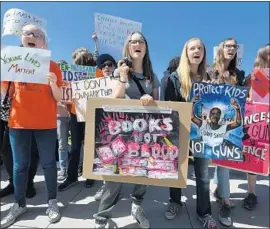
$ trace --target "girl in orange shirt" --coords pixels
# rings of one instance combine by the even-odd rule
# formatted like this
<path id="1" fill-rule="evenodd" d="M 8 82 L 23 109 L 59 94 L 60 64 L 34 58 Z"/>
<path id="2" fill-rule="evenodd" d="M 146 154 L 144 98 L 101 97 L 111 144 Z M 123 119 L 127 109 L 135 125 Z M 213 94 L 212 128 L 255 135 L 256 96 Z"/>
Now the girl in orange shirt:
<path id="1" fill-rule="evenodd" d="M 26 203 L 25 199 L 27 179 L 28 179 L 27 173 L 30 161 L 31 141 L 33 134 L 36 140 L 38 150 L 40 155 L 40 159 L 44 172 L 45 179 L 48 192 L 48 202 L 49 206 L 46 212 L 50 223 L 56 223 L 60 218 L 60 213 L 58 207 L 56 198 L 57 194 L 57 171 L 55 153 L 55 147 L 57 136 L 56 127 L 57 107 L 57 103 L 61 98 L 61 91 L 60 87 L 62 83 L 62 77 L 61 72 L 56 62 L 50 61 L 50 71 L 47 75 L 48 80 L 48 84 L 40 84 L 13 82 L 14 88 L 14 93 L 12 97 L 12 102 L 10 110 L 9 125 L 9 133 L 13 156 L 14 164 L 13 168 L 14 178 L 13 177 L 14 189 L 15 203 L 11 208 L 8 214 L 1 222 L 1 228 L 6 228 L 13 224 L 18 217 L 27 211 Z M 45 33 L 39 28 L 33 25 L 27 24 L 22 29 L 21 39 L 23 47 L 45 49 L 47 48 L 46 37 Z"/>

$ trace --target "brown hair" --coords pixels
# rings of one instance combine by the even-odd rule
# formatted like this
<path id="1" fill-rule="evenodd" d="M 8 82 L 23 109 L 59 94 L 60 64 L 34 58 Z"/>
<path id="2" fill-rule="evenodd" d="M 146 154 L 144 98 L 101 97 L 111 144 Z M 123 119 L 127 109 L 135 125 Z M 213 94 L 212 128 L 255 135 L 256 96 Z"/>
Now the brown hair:
<path id="1" fill-rule="evenodd" d="M 147 41 L 144 35 L 140 32 L 136 31 L 136 32 L 131 33 L 128 37 L 125 43 L 123 50 L 123 57 L 126 57 L 132 60 L 129 50 L 129 42 L 131 39 L 132 35 L 137 34 L 141 35 L 143 38 L 145 42 L 146 47 L 146 51 L 145 55 L 143 59 L 143 74 L 146 78 L 148 80 L 152 81 L 154 76 L 154 74 L 151 61 L 150 58 L 149 50 Z"/>
<path id="2" fill-rule="evenodd" d="M 87 48 L 78 48 L 72 53 L 72 57 L 74 64 L 78 65 L 89 66 L 96 66 L 96 62 L 93 57 L 93 55 L 89 52 Z"/>
<path id="3" fill-rule="evenodd" d="M 267 49 L 269 53 L 269 49 L 270 47 L 268 43 L 267 45 L 266 45 L 262 47 L 258 50 L 256 58 L 254 64 L 254 68 L 270 68 L 270 64 L 268 58 L 267 60 L 266 55 Z"/>

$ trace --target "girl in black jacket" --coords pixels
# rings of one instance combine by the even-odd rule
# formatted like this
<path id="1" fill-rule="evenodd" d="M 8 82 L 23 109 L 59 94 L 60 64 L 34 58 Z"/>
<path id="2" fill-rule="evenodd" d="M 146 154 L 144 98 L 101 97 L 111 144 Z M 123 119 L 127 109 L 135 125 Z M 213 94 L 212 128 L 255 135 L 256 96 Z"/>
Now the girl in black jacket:
<path id="1" fill-rule="evenodd" d="M 165 101 L 174 101 L 185 102 L 190 100 L 189 97 L 192 85 L 193 82 L 208 81 L 209 79 L 206 70 L 206 53 L 205 46 L 199 38 L 193 38 L 187 41 L 183 49 L 179 66 L 176 72 L 169 77 L 165 94 Z M 208 174 L 208 170 L 209 160 L 207 159 L 194 157 L 194 166 L 196 178 L 197 202 L 197 214 L 204 227 L 210 229 L 217 228 L 216 222 L 211 215 L 210 192 L 210 182 Z M 182 205 L 181 200 L 181 188 L 170 188 L 170 204 L 164 216 L 169 220 L 175 219 L 180 206 Z"/>

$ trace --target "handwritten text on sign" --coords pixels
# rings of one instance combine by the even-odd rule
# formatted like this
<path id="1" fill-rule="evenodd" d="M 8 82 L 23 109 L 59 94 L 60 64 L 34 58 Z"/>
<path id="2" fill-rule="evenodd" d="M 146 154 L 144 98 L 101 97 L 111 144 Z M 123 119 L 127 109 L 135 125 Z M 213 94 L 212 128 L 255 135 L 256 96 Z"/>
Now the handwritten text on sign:
<path id="1" fill-rule="evenodd" d="M 32 14 L 20 9 L 9 9 L 5 14 L 3 20 L 3 29 L 2 36 L 7 35 L 21 35 L 22 27 L 27 24 L 31 24 L 43 29 L 46 30 L 46 21 Z"/>
<path id="2" fill-rule="evenodd" d="M 42 49 L 27 48 L 23 47 L 10 46 L 6 46 L 1 49 L 1 81 L 12 81 L 32 83 L 48 84 L 48 80 L 46 75 L 49 71 L 50 61 L 51 55 L 51 51 Z"/>
<path id="3" fill-rule="evenodd" d="M 130 34 L 135 31 L 141 31 L 142 27 L 141 23 L 109 15 L 97 13 L 95 13 L 95 30 L 99 39 L 98 39 L 100 47 L 102 53 L 108 53 L 112 55 L 117 59 L 121 58 L 121 53 L 125 42 Z"/>
<path id="4" fill-rule="evenodd" d="M 104 77 L 102 78 L 91 79 L 85 80 L 72 82 L 72 89 L 73 97 L 74 97 L 76 101 L 75 106 L 76 104 L 76 112 L 78 121 L 85 121 L 85 117 L 87 104 L 87 100 L 90 98 L 103 97 L 111 97 L 112 95 L 113 88 L 115 87 L 116 80 L 111 80 L 110 77 Z"/>

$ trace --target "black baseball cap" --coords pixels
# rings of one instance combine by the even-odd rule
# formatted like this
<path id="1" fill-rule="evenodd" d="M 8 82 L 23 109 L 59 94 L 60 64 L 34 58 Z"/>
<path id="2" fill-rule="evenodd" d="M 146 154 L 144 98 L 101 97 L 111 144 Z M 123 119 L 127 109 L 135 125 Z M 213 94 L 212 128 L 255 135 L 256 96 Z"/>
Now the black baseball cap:
<path id="1" fill-rule="evenodd" d="M 98 68 L 101 69 L 101 65 L 107 61 L 111 61 L 116 67 L 116 62 L 115 60 L 111 55 L 107 54 L 103 54 L 99 56 L 96 61 L 97 65 Z"/>

